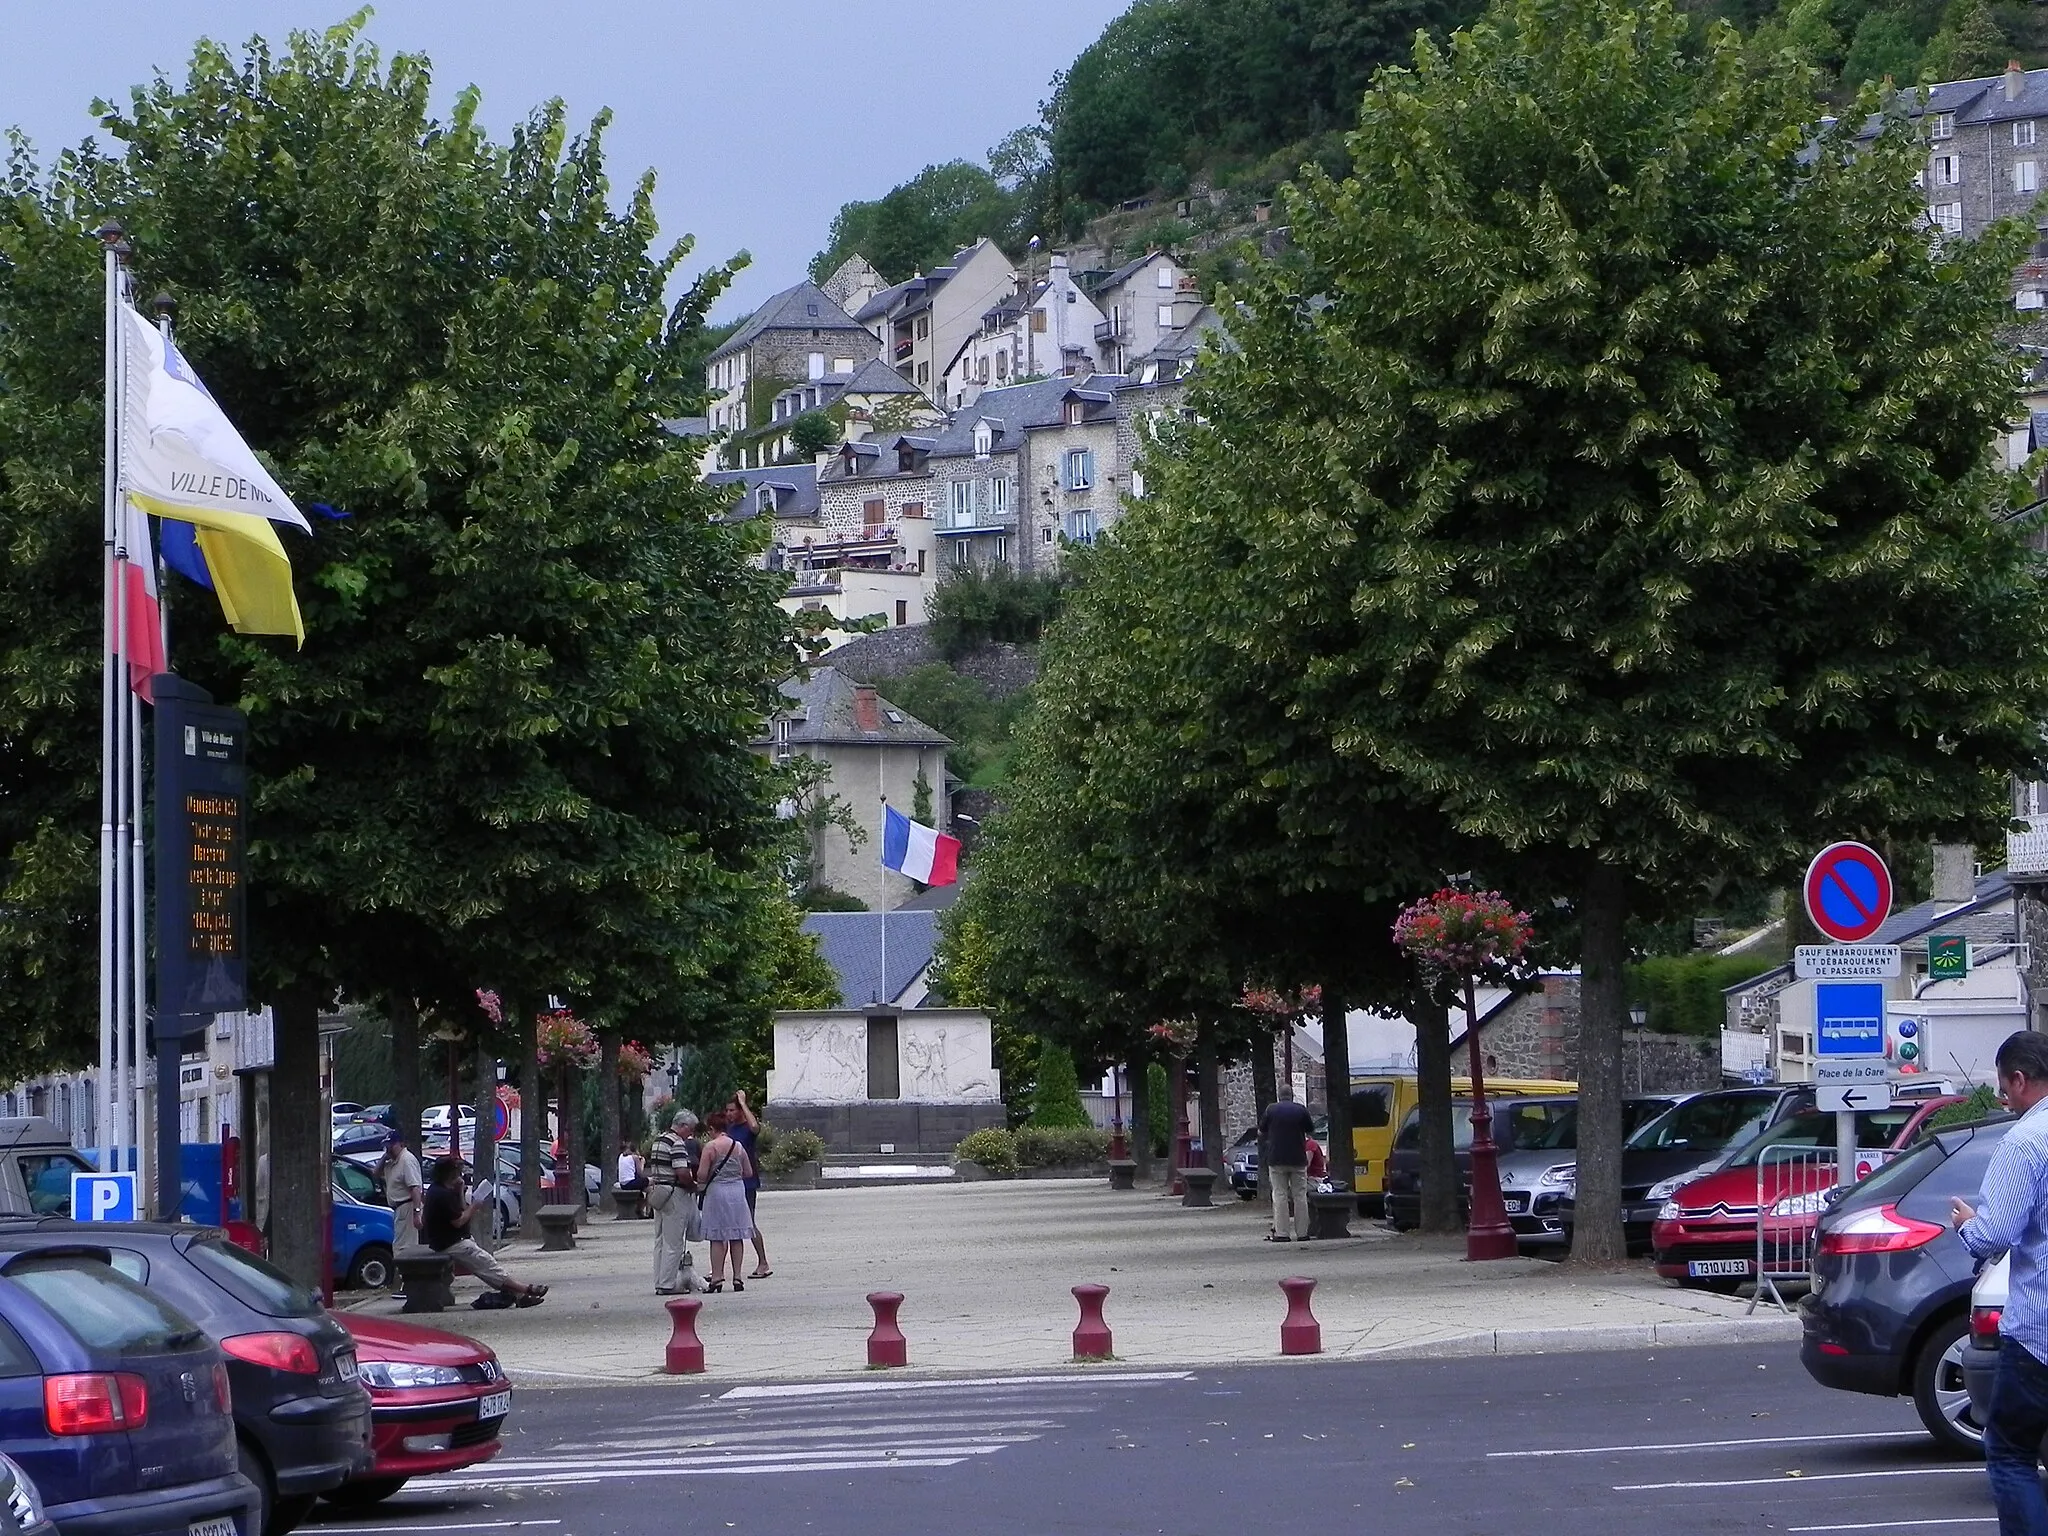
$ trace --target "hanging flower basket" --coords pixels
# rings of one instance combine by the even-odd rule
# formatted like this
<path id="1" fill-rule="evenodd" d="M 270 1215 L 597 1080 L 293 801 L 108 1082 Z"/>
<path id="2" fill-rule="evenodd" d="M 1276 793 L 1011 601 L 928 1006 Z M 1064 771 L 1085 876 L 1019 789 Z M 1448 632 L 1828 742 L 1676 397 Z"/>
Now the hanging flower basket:
<path id="1" fill-rule="evenodd" d="M 638 1043 L 629 1041 L 621 1044 L 618 1054 L 618 1075 L 622 1082 L 637 1083 L 645 1080 L 653 1066 L 653 1055 Z"/>
<path id="2" fill-rule="evenodd" d="M 1496 979 L 1506 975 L 1525 954 L 1533 934 L 1533 920 L 1497 892 L 1474 893 L 1444 888 L 1403 910 L 1392 928 L 1394 944 L 1426 967 L 1456 978 Z"/>
<path id="3" fill-rule="evenodd" d="M 1148 1035 L 1171 1055 L 1185 1056 L 1195 1048 L 1198 1036 L 1198 1026 L 1195 1021 L 1183 1019 L 1156 1023 L 1149 1028 Z"/>
<path id="4" fill-rule="evenodd" d="M 600 1060 L 600 1044 L 589 1026 L 566 1010 L 539 1015 L 537 1022 L 537 1059 L 542 1066 L 566 1066 L 586 1071 Z"/>
<path id="5" fill-rule="evenodd" d="M 474 993 L 480 1009 L 493 1025 L 502 1025 L 504 1021 L 504 1013 L 501 999 L 494 990 L 480 988 Z"/>
<path id="6" fill-rule="evenodd" d="M 1319 986 L 1312 985 L 1293 993 L 1247 985 L 1243 990 L 1239 1005 L 1260 1018 L 1267 1027 L 1277 1030 L 1301 1019 L 1318 1013 L 1321 1006 L 1321 991 Z"/>

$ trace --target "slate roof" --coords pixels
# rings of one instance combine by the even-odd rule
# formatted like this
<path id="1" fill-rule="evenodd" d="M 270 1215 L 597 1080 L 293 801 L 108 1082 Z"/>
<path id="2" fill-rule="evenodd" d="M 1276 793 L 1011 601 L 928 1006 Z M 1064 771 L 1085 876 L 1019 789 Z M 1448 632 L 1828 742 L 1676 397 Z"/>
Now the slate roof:
<path id="1" fill-rule="evenodd" d="M 776 518 L 786 520 L 816 519 L 820 510 L 816 466 L 813 461 L 796 464 L 754 469 L 738 469 L 712 472 L 704 477 L 706 484 L 742 488 L 740 499 L 727 514 L 727 521 L 740 523 L 759 514 L 758 492 L 763 485 L 775 488 Z"/>
<path id="2" fill-rule="evenodd" d="M 872 358 L 843 382 L 843 393 L 877 395 L 918 395 L 922 393 L 887 363 L 878 358 Z"/>
<path id="3" fill-rule="evenodd" d="M 1189 361 L 1199 357 L 1204 337 L 1212 331 L 1222 332 L 1226 345 L 1229 339 L 1220 317 L 1211 306 L 1204 305 L 1186 325 L 1137 362 L 1168 360 Z"/>
<path id="4" fill-rule="evenodd" d="M 981 242 L 957 250 L 948 261 L 927 272 L 883 290 L 862 307 L 855 318 L 862 323 L 898 314 L 909 315 L 928 307 L 933 297 L 976 253 Z"/>
<path id="5" fill-rule="evenodd" d="M 715 362 L 743 350 L 767 330 L 785 330 L 866 331 L 864 327 L 851 317 L 816 285 L 807 281 L 796 285 L 770 298 L 725 342 L 710 355 L 706 362 Z"/>
<path id="6" fill-rule="evenodd" d="M 791 703 L 788 741 L 793 745 L 811 744 L 945 747 L 951 740 L 880 696 L 873 730 L 865 728 L 857 713 L 857 684 L 831 666 L 818 666 L 805 678 L 793 678 L 781 684 L 781 692 Z"/>
<path id="7" fill-rule="evenodd" d="M 1142 256 L 1125 264 L 1111 273 L 1098 284 L 1095 291 L 1099 293 L 1121 285 L 1157 258 L 1168 255 L 1165 250 L 1155 248 Z"/>
<path id="8" fill-rule="evenodd" d="M 2048 69 L 2022 71 L 2018 97 L 2007 99 L 2004 74 L 1929 85 L 1924 105 L 1917 89 L 1903 89 L 1897 95 L 1898 106 L 1914 121 L 1932 114 L 1952 113 L 1958 126 L 1987 124 L 2017 119 L 2048 117 Z M 1860 135 L 1871 138 L 1882 126 L 1883 116 L 1867 118 Z"/>
<path id="9" fill-rule="evenodd" d="M 816 937 L 820 953 L 839 979 L 841 1007 L 856 1008 L 891 1000 L 901 995 L 931 962 L 938 936 L 938 912 L 908 908 L 890 912 L 812 913 L 802 919 L 802 930 Z M 886 923 L 887 977 L 882 976 L 883 930 Z"/>
<path id="10" fill-rule="evenodd" d="M 1131 382 L 1122 375 L 1090 374 L 1052 377 L 1028 383 L 984 389 L 972 404 L 958 410 L 936 435 L 930 455 L 935 458 L 971 456 L 974 452 L 975 428 L 985 417 L 998 431 L 993 447 L 997 452 L 1017 449 L 1025 431 L 1063 425 L 1067 397 L 1077 395 L 1098 409 L 1111 405 L 1115 391 Z"/>

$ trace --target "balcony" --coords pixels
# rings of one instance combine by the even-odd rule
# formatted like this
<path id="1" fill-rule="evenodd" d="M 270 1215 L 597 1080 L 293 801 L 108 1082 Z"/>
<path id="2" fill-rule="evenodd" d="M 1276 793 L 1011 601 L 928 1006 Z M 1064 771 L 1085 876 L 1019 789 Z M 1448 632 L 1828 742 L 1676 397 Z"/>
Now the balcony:
<path id="1" fill-rule="evenodd" d="M 1017 514 L 1011 510 L 977 510 L 965 512 L 949 511 L 939 517 L 935 531 L 940 534 L 959 534 L 990 533 L 1014 531 L 1018 525 Z"/>
<path id="2" fill-rule="evenodd" d="M 2014 818 L 2026 824 L 2027 830 L 2007 833 L 2007 872 L 2015 877 L 2048 876 L 2048 815 L 2034 814 Z"/>
<path id="3" fill-rule="evenodd" d="M 898 365 L 907 361 L 912 357 L 914 349 L 914 341 L 906 339 L 897 342 L 894 346 L 892 354 L 893 362 Z"/>

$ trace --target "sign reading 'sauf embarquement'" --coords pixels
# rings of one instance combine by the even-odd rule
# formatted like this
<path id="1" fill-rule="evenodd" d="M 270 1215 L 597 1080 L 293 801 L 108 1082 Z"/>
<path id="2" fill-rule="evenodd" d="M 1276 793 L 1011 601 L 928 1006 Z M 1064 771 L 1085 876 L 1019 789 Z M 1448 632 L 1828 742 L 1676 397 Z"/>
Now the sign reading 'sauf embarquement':
<path id="1" fill-rule="evenodd" d="M 1876 980 L 1896 977 L 1901 974 L 1902 955 L 1899 945 L 1801 945 L 1794 948 L 1795 975 L 1800 979 L 1833 980 Z"/>

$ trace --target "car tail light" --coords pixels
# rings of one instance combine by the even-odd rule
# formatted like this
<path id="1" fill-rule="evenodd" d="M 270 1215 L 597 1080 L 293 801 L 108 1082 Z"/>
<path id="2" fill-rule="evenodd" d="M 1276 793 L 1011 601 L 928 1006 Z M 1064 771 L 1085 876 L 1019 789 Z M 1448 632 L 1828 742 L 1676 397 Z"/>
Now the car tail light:
<path id="1" fill-rule="evenodd" d="M 232 1400 L 230 1380 L 224 1364 L 216 1363 L 213 1368 L 212 1377 L 216 1402 L 221 1413 L 225 1415 L 232 1415 Z"/>
<path id="2" fill-rule="evenodd" d="M 2002 1307 L 1977 1307 L 1972 1310 L 1970 1321 L 1970 1332 L 1973 1343 L 1980 1347 L 1997 1349 L 1999 1341 L 1999 1329 L 2002 1316 Z"/>
<path id="3" fill-rule="evenodd" d="M 1857 1212 L 1820 1236 L 1819 1250 L 1821 1254 L 1840 1255 L 1905 1251 L 1923 1246 L 1942 1235 L 1945 1229 L 1937 1224 L 1902 1215 L 1895 1206 L 1890 1204 Z"/>
<path id="4" fill-rule="evenodd" d="M 45 1425 L 51 1435 L 86 1435 L 140 1428 L 147 1424 L 148 1410 L 146 1385 L 140 1377 L 128 1374 L 98 1373 L 47 1376 L 44 1380 Z"/>
<path id="5" fill-rule="evenodd" d="M 285 1332 L 268 1332 L 231 1336 L 221 1341 L 221 1348 L 230 1356 L 251 1363 L 292 1373 L 318 1376 L 320 1369 L 319 1356 L 311 1341 L 297 1334 Z"/>

